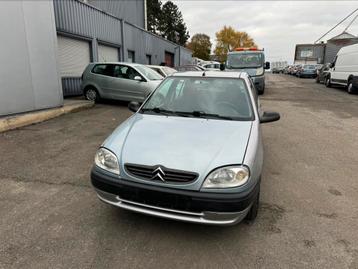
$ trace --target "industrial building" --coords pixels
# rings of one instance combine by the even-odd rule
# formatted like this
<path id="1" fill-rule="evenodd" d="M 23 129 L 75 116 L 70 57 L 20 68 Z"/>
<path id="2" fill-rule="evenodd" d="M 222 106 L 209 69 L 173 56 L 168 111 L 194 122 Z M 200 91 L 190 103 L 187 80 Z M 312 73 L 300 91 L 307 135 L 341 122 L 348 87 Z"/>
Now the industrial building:
<path id="1" fill-rule="evenodd" d="M 57 53 L 57 39 L 55 26 L 53 4 L 49 1 L 28 1 L 0 1 L 0 24 L 1 46 L 0 61 L 2 64 L 0 67 L 0 116 L 5 115 L 54 107 L 62 106 L 63 100 L 60 77 L 58 76 Z"/>
<path id="2" fill-rule="evenodd" d="M 59 106 L 63 104 L 63 96 L 78 95 L 82 93 L 80 87 L 82 73 L 88 63 L 95 61 L 116 61 L 135 62 L 145 64 L 160 64 L 164 63 L 169 66 L 174 66 L 191 63 L 191 51 L 187 49 L 156 35 L 146 31 L 146 0 L 81 0 L 59 0 L 39 1 L 20 0 L 18 1 L 0 1 L 0 33 L 2 37 L 1 52 L 1 62 L 7 62 L 6 66 L 0 67 L 0 77 L 2 85 L 0 89 L 0 116 L 11 114 Z"/>
<path id="3" fill-rule="evenodd" d="M 328 63 L 332 63 L 339 50 L 343 47 L 358 43 L 358 37 L 353 35 L 346 32 L 344 32 L 330 39 L 325 43 L 321 42 L 316 44 L 300 44 L 296 45 L 294 61 L 295 64 L 323 64 Z"/>
<path id="4" fill-rule="evenodd" d="M 125 0 L 86 0 L 82 1 L 74 0 L 54 0 L 54 8 L 58 40 L 59 60 L 59 65 L 63 88 L 64 96 L 75 95 L 80 94 L 80 78 L 83 71 L 89 62 L 94 61 L 116 61 L 133 62 L 158 65 L 164 63 L 168 66 L 174 66 L 191 63 L 192 54 L 191 51 L 145 30 L 146 26 L 146 0 L 133 0 L 129 1 Z"/>

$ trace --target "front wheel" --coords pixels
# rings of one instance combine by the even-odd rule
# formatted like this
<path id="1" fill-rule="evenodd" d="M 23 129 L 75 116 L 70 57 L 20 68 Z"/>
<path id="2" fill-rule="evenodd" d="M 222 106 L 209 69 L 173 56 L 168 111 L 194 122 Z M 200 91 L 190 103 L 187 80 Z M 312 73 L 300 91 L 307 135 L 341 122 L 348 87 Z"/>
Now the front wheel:
<path id="1" fill-rule="evenodd" d="M 84 93 L 85 98 L 90 101 L 96 102 L 100 100 L 100 97 L 97 90 L 95 88 L 89 87 L 91 88 L 87 88 Z"/>
<path id="2" fill-rule="evenodd" d="M 329 88 L 331 87 L 331 78 L 330 77 L 326 77 L 325 80 L 325 86 Z"/>
<path id="3" fill-rule="evenodd" d="M 349 94 L 353 94 L 355 91 L 355 87 L 353 86 L 353 82 L 350 80 L 348 83 L 347 87 L 347 91 Z"/>

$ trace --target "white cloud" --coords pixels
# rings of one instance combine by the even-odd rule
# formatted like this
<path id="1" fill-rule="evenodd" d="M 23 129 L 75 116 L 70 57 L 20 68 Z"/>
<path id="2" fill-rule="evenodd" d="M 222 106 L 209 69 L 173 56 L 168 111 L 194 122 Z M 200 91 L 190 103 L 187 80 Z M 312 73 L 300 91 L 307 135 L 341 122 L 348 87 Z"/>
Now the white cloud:
<path id="1" fill-rule="evenodd" d="M 225 1 L 221 0 L 213 1 L 199 1 L 173 0 L 181 11 L 191 36 L 197 33 L 205 33 L 209 35 L 214 43 L 215 41 L 215 33 L 225 25 L 229 25 L 240 31 L 245 31 L 249 33 L 260 47 L 265 48 L 267 60 L 282 60 L 293 61 L 295 45 L 302 43 L 312 43 L 352 11 L 358 7 L 358 3 L 353 1 Z M 348 20 L 328 35 L 325 39 L 329 38 L 342 32 L 351 19 Z M 358 35 L 358 18 L 352 25 L 348 31 L 353 34 Z"/>

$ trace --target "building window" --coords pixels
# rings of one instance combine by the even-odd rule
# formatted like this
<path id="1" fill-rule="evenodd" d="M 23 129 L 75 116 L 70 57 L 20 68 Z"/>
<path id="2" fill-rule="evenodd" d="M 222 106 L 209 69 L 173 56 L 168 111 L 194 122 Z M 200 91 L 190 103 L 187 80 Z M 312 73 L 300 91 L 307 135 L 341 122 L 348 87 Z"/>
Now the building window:
<path id="1" fill-rule="evenodd" d="M 130 50 L 128 50 L 128 62 L 134 63 L 135 61 L 135 52 Z"/>
<path id="2" fill-rule="evenodd" d="M 146 58 L 146 63 L 147 65 L 151 65 L 152 64 L 151 59 L 151 55 L 148 55 L 147 53 Z"/>

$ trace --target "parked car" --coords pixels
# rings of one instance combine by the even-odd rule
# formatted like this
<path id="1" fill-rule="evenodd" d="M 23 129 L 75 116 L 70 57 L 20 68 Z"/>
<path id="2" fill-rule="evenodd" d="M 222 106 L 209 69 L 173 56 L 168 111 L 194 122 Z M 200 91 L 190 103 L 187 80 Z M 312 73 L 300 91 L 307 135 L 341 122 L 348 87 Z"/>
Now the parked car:
<path id="1" fill-rule="evenodd" d="M 300 64 L 296 64 L 295 66 L 294 64 L 290 71 L 291 76 L 292 75 L 296 75 L 296 74 L 298 70 L 301 66 Z"/>
<path id="2" fill-rule="evenodd" d="M 201 66 L 205 68 L 207 70 L 215 71 L 219 71 L 220 69 L 220 64 L 219 62 L 211 61 L 209 62 L 207 62 L 201 63 Z"/>
<path id="3" fill-rule="evenodd" d="M 306 64 L 298 67 L 296 72 L 296 76 L 300 78 L 303 77 L 309 77 L 313 78 L 317 76 L 316 69 L 315 65 L 307 64 Z"/>
<path id="4" fill-rule="evenodd" d="M 289 69 L 292 67 L 289 65 L 287 66 L 283 69 L 283 73 L 285 74 L 289 74 Z"/>
<path id="5" fill-rule="evenodd" d="M 317 70 L 316 82 L 319 83 L 324 83 L 325 81 L 326 76 L 329 74 L 329 64 L 324 64 L 326 65 L 322 65 L 320 69 Z"/>
<path id="6" fill-rule="evenodd" d="M 184 65 L 182 66 L 176 67 L 176 70 L 181 72 L 190 71 L 203 71 L 207 70 L 203 67 L 198 65 Z"/>
<path id="7" fill-rule="evenodd" d="M 144 65 L 132 63 L 120 63 L 122 62 L 104 63 L 99 62 L 97 63 L 90 63 L 86 68 L 82 76 L 82 85 L 81 85 L 85 98 L 92 101 L 97 101 L 101 98 L 108 99 L 114 99 L 128 101 L 134 101 L 143 102 L 146 98 L 159 84 L 163 79 L 163 77 L 153 70 Z"/>
<path id="8" fill-rule="evenodd" d="M 161 75 L 161 76 L 166 77 L 169 75 L 173 74 L 174 73 L 178 71 L 170 67 L 165 66 L 149 65 L 148 65 L 146 66 L 152 69 Z"/>
<path id="9" fill-rule="evenodd" d="M 331 87 L 331 85 L 337 85 L 346 86 L 348 93 L 353 93 L 355 89 L 352 84 L 354 76 L 358 76 L 358 43 L 353 45 L 347 46 L 340 49 L 337 54 L 334 61 L 330 66 L 331 68 L 329 74 L 325 79 L 325 84 L 327 87 Z"/>
<path id="10" fill-rule="evenodd" d="M 275 67 L 273 69 L 272 67 L 272 72 L 273 74 L 278 73 L 276 74 L 280 73 L 279 70 L 279 68 Z"/>
<path id="11" fill-rule="evenodd" d="M 91 180 L 100 200 L 114 206 L 154 216 L 197 223 L 224 225 L 234 224 L 244 219 L 255 220 L 259 206 L 260 185 L 263 161 L 263 149 L 260 123 L 276 121 L 280 117 L 278 113 L 261 111 L 257 99 L 256 90 L 248 73 L 211 71 L 204 74 L 200 72 L 175 73 L 165 79 L 161 85 L 154 91 L 142 105 L 137 102 L 130 102 L 129 107 L 135 114 L 117 128 L 105 141 L 95 155 L 95 163 L 91 172 Z"/>

